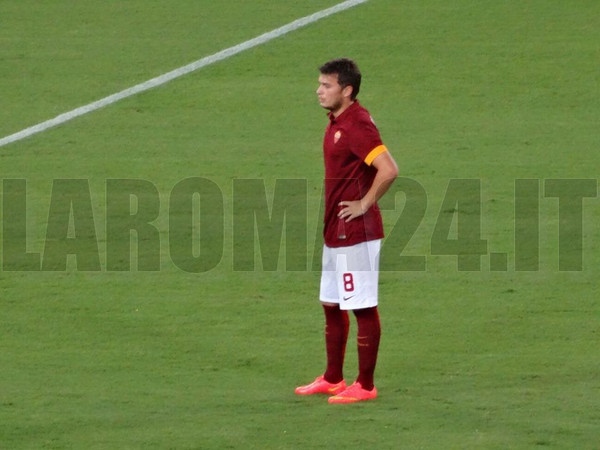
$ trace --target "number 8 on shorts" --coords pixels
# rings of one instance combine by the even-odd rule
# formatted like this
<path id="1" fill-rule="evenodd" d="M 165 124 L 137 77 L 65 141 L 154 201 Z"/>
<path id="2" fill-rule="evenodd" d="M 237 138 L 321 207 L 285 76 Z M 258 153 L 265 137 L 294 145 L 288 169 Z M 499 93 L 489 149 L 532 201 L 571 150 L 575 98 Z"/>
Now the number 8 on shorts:
<path id="1" fill-rule="evenodd" d="M 352 273 L 344 273 L 343 275 L 344 289 L 347 292 L 353 292 L 354 290 L 354 281 Z"/>

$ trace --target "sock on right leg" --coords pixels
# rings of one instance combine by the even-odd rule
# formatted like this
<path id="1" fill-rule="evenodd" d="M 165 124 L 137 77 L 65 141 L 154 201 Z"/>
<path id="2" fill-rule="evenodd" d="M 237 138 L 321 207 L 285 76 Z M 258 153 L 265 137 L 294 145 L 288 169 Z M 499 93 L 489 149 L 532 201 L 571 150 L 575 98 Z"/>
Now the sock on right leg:
<path id="1" fill-rule="evenodd" d="M 323 305 L 325 316 L 325 338 L 327 358 L 327 367 L 324 376 L 325 380 L 331 383 L 337 383 L 343 380 L 343 366 L 348 335 L 349 327 L 349 319 L 347 311 L 340 310 L 339 306 L 335 306 Z"/>

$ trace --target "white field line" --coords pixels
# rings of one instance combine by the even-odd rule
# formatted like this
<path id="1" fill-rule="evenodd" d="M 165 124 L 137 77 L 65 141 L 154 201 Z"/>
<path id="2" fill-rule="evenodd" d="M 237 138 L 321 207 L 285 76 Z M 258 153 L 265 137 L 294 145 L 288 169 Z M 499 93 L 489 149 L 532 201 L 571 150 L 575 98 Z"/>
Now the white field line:
<path id="1" fill-rule="evenodd" d="M 369 0 L 347 0 L 336 5 L 296 20 L 285 25 L 244 42 L 176 69 L 154 78 L 94 102 L 59 115 L 52 119 L 40 123 L 0 139 L 0 147 L 18 141 L 56 126 L 121 100 L 164 84 L 182 76 L 260 45 L 334 14 L 344 11 Z"/>

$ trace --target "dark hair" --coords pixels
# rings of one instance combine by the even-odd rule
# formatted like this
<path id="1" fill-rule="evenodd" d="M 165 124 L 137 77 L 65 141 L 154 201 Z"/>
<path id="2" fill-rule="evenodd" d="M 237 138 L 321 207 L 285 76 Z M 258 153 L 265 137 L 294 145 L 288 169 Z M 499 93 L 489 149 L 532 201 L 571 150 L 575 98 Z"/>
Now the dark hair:
<path id="1" fill-rule="evenodd" d="M 338 58 L 330 61 L 322 65 L 319 69 L 321 74 L 328 75 L 338 74 L 338 82 L 342 87 L 351 86 L 352 90 L 351 99 L 354 100 L 359 93 L 361 81 L 361 74 L 357 65 L 353 60 L 345 58 Z"/>

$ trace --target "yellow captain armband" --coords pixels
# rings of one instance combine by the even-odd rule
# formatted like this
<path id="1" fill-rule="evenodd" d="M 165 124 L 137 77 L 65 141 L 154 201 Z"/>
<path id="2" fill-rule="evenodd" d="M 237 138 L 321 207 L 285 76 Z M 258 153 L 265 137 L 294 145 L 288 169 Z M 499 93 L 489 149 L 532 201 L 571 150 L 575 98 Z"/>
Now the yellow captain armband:
<path id="1" fill-rule="evenodd" d="M 364 160 L 364 161 L 367 165 L 371 165 L 377 156 L 378 156 L 383 153 L 388 151 L 387 147 L 384 145 L 380 145 L 376 147 L 367 155 L 367 156 Z"/>

